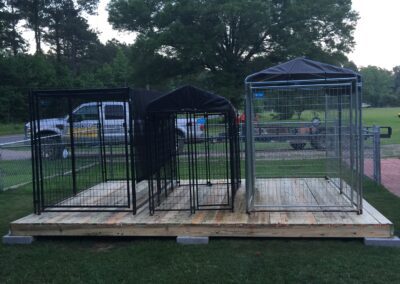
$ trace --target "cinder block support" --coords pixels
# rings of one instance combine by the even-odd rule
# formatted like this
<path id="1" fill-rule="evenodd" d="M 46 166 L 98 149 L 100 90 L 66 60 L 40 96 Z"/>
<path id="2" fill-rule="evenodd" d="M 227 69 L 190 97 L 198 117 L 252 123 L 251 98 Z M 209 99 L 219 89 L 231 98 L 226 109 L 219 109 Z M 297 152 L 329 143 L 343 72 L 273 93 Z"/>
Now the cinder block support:
<path id="1" fill-rule="evenodd" d="M 177 236 L 176 240 L 178 244 L 189 245 L 207 244 L 209 243 L 209 237 L 202 237 L 184 236 Z"/>
<path id="2" fill-rule="evenodd" d="M 32 243 L 35 239 L 33 236 L 13 236 L 9 234 L 3 236 L 2 239 L 3 244 L 8 245 L 28 245 Z"/>
<path id="3" fill-rule="evenodd" d="M 391 247 L 396 247 L 400 248 L 400 238 L 396 236 L 395 236 L 391 238 L 364 238 L 364 244 L 367 246 L 372 246 Z"/>

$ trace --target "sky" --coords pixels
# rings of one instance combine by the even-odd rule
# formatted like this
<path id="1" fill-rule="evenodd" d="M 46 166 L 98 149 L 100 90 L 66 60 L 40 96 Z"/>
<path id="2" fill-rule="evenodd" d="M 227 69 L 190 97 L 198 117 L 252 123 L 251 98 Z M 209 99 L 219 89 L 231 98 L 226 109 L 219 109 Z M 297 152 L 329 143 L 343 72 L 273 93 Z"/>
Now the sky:
<path id="1" fill-rule="evenodd" d="M 353 0 L 353 9 L 359 12 L 360 18 L 354 35 L 356 43 L 354 51 L 348 55 L 350 59 L 356 63 L 359 67 L 363 66 L 374 65 L 391 70 L 395 66 L 400 65 L 400 37 L 399 35 L 400 21 L 399 13 L 400 9 L 400 0 Z"/>
<path id="2" fill-rule="evenodd" d="M 400 18 L 398 14 L 400 10 L 400 0 L 353 0 L 353 9 L 359 13 L 360 18 L 354 35 L 355 37 L 356 45 L 352 53 L 348 54 L 349 58 L 353 61 L 360 67 L 372 65 L 391 70 L 395 66 L 400 65 L 400 38 L 398 29 L 400 28 Z M 107 20 L 108 16 L 106 9 L 107 4 L 110 0 L 100 0 L 98 15 L 89 17 L 89 23 L 91 27 L 98 31 L 100 39 L 103 43 L 110 39 L 115 38 L 122 42 L 133 43 L 135 38 L 134 34 L 125 32 L 121 33 L 113 29 Z"/>
<path id="3" fill-rule="evenodd" d="M 88 17 L 88 21 L 89 25 L 99 33 L 99 38 L 101 42 L 105 43 L 109 40 L 114 38 L 118 40 L 129 44 L 133 43 L 135 39 L 135 35 L 133 33 L 125 32 L 121 32 L 114 30 L 108 22 L 108 13 L 106 9 L 109 0 L 100 0 L 97 15 Z"/>

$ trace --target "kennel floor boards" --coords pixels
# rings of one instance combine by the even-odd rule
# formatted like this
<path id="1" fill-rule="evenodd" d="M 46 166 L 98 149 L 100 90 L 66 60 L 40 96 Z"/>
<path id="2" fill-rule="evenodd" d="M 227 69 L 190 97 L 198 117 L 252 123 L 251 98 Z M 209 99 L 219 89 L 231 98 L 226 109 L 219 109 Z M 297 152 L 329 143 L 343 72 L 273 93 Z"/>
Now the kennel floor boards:
<path id="1" fill-rule="evenodd" d="M 347 238 L 380 237 L 391 237 L 393 233 L 393 224 L 379 212 L 364 200 L 363 205 L 363 214 L 359 215 L 353 212 L 257 212 L 249 214 L 246 213 L 244 181 L 236 195 L 234 212 L 226 210 L 198 211 L 192 215 L 188 212 L 165 211 L 156 213 L 152 216 L 149 215 L 148 205 L 145 201 L 135 216 L 130 212 L 46 212 L 39 215 L 32 214 L 15 221 L 10 224 L 11 235 L 48 236 L 184 236 L 237 237 L 324 237 Z M 279 193 L 264 192 L 270 198 L 279 198 L 279 201 L 290 200 L 289 191 L 285 190 Z M 331 191 L 321 191 L 317 201 L 326 202 L 333 198 Z M 143 201 L 147 195 L 146 183 L 141 183 L 138 195 Z M 125 189 L 119 183 L 109 186 L 116 191 Z M 80 198 L 93 196 L 87 192 L 83 192 Z M 308 182 L 316 183 L 321 182 L 308 178 Z M 99 186 L 87 190 L 98 190 Z M 111 189 L 107 194 L 115 194 Z M 292 178 L 290 182 L 296 182 Z M 301 194 L 296 197 L 301 198 Z"/>

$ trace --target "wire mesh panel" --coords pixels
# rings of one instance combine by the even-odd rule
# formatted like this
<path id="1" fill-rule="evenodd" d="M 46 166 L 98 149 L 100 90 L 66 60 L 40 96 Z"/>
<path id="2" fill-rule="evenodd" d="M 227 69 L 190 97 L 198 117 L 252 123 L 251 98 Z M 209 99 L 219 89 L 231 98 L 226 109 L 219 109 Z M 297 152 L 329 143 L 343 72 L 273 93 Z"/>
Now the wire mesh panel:
<path id="1" fill-rule="evenodd" d="M 362 158 L 360 108 L 359 109 L 358 87 L 355 80 L 349 79 L 343 82 L 328 82 L 310 81 L 257 84 L 248 84 L 247 115 L 250 119 L 247 123 L 247 163 L 246 167 L 248 182 L 248 210 L 293 211 L 361 211 L 362 194 L 361 189 Z"/>
<path id="2" fill-rule="evenodd" d="M 18 188 L 31 183 L 32 179 L 31 147 L 30 146 L 29 140 L 21 140 L 17 141 L 13 141 L 5 142 L 0 144 L 0 192 L 12 189 Z"/>
<path id="3" fill-rule="evenodd" d="M 233 209 L 234 196 L 240 181 L 239 148 L 239 141 L 238 128 L 234 116 L 222 113 L 175 112 L 175 113 L 152 113 L 147 121 L 151 130 L 147 133 L 151 170 L 149 182 L 150 196 L 150 208 L 151 214 L 155 211 L 182 210 L 193 213 L 197 210 L 218 209 Z"/>
<path id="4" fill-rule="evenodd" d="M 72 210 L 81 211 L 130 210 L 135 211 L 134 201 L 135 195 L 133 179 L 132 147 L 132 120 L 130 116 L 130 98 L 128 89 L 110 89 L 106 90 L 59 91 L 43 91 L 34 92 L 31 97 L 31 126 L 29 130 L 32 142 L 35 211 L 39 213 L 46 210 Z"/>

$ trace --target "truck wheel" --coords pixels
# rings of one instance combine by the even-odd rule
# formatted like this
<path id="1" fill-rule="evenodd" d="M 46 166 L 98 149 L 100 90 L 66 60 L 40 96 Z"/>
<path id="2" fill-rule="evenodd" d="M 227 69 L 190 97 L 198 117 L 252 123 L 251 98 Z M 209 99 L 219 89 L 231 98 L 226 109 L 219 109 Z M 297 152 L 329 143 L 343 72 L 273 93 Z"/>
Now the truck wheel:
<path id="1" fill-rule="evenodd" d="M 295 150 L 303 150 L 306 144 L 307 143 L 290 143 L 290 146 Z"/>
<path id="2" fill-rule="evenodd" d="M 182 132 L 178 131 L 176 133 L 176 139 L 177 137 L 176 144 L 176 149 L 177 153 L 182 153 L 184 148 L 185 140 L 185 136 Z"/>
<path id="3" fill-rule="evenodd" d="M 317 150 L 325 150 L 327 145 L 326 144 L 326 131 L 324 130 L 320 131 L 319 131 L 316 136 L 311 139 L 310 143 L 313 148 Z"/>
<path id="4" fill-rule="evenodd" d="M 41 141 L 41 157 L 45 159 L 52 160 L 62 158 L 63 147 L 62 146 L 60 142 L 61 142 L 59 137 L 54 137 L 42 136 L 40 137 Z"/>

